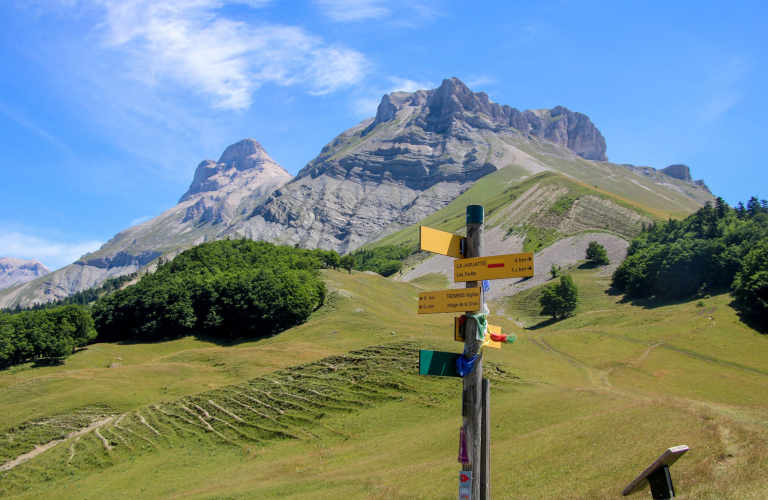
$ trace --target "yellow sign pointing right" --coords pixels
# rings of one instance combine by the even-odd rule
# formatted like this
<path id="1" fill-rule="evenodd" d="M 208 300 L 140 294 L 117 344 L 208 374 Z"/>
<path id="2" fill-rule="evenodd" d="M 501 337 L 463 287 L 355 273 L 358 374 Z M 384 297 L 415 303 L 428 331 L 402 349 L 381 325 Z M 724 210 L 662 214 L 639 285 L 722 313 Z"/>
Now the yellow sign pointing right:
<path id="1" fill-rule="evenodd" d="M 487 280 L 522 277 L 534 277 L 534 257 L 532 252 L 523 253 L 463 259 L 454 261 L 454 282 L 461 282 Z"/>

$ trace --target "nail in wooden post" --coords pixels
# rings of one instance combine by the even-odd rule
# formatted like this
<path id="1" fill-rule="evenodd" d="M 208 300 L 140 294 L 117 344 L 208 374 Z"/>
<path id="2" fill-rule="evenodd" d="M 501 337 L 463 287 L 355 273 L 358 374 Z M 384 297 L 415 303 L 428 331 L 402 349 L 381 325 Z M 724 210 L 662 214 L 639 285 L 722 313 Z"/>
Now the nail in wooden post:
<path id="1" fill-rule="evenodd" d="M 473 371 L 463 379 L 464 398 L 463 405 L 465 409 L 463 421 L 467 444 L 467 452 L 470 464 L 463 464 L 463 470 L 472 471 L 472 475 L 475 479 L 472 483 L 472 499 L 480 499 L 481 472 L 482 422 L 482 353 L 475 362 Z M 484 207 L 480 205 L 469 205 L 467 211 L 466 258 L 480 257 L 484 256 Z M 482 341 L 477 340 L 478 325 L 473 319 L 466 322 L 464 355 L 465 359 L 470 359 L 478 354 Z M 483 283 L 475 281 L 466 282 L 466 288 L 479 288 Z M 467 311 L 467 314 L 477 314 L 484 311 Z"/>

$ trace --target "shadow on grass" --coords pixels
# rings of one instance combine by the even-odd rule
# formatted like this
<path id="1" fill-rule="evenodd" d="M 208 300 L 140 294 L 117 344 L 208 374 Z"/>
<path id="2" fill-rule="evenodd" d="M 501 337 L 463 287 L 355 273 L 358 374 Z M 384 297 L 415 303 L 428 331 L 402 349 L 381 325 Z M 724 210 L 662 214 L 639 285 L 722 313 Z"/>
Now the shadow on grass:
<path id="1" fill-rule="evenodd" d="M 208 342 L 219 347 L 234 347 L 246 343 L 250 343 L 265 340 L 273 337 L 283 332 L 282 331 L 267 333 L 258 336 L 231 338 L 233 337 L 219 337 L 198 332 L 193 331 L 186 334 L 165 337 L 160 339 L 137 339 L 135 338 L 109 342 L 119 345 L 146 345 L 161 344 L 178 340 L 187 337 L 192 337 L 199 341 Z"/>
<path id="2" fill-rule="evenodd" d="M 544 328 L 554 324 L 567 318 L 568 317 L 564 318 L 560 318 L 558 319 L 554 318 L 550 318 L 546 320 L 540 322 L 525 329 L 528 330 L 536 330 Z"/>
<path id="3" fill-rule="evenodd" d="M 61 366 L 65 364 L 65 359 L 61 358 L 41 358 L 39 359 L 35 359 L 32 366 L 35 368 L 57 366 Z"/>
<path id="4" fill-rule="evenodd" d="M 735 310 L 739 318 L 745 325 L 763 335 L 768 335 L 768 318 L 767 316 L 756 311 L 737 299 L 733 299 L 728 305 Z"/>
<path id="5" fill-rule="evenodd" d="M 684 305 L 696 301 L 705 300 L 711 296 L 730 293 L 730 289 L 726 287 L 720 287 L 707 289 L 705 294 L 696 294 L 691 296 L 679 298 L 671 298 L 654 296 L 648 297 L 631 297 L 612 285 L 606 292 L 609 296 L 624 296 L 617 302 L 620 304 L 627 304 L 645 309 L 655 309 L 661 307 L 677 305 Z"/>

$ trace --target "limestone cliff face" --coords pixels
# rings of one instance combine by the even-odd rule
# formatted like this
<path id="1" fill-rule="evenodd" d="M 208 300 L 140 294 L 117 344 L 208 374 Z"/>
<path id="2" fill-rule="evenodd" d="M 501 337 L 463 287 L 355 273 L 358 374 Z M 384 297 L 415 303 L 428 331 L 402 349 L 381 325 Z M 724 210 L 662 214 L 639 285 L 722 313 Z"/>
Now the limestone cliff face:
<path id="1" fill-rule="evenodd" d="M 586 115 L 572 112 L 560 106 L 554 109 L 523 112 L 491 101 L 486 93 L 475 93 L 459 80 L 446 79 L 438 89 L 391 93 L 382 98 L 375 118 L 367 120 L 339 135 L 287 185 L 273 193 L 264 205 L 257 207 L 252 218 L 241 227 L 233 230 L 234 234 L 256 239 L 277 237 L 279 241 L 346 252 L 420 220 L 444 206 L 483 176 L 513 163 L 526 164 L 529 172 L 533 173 L 543 168 L 519 150 L 499 139 L 500 136 L 516 136 L 522 139 L 543 139 L 570 149 L 584 158 L 607 160 L 605 140 Z"/>
<path id="2" fill-rule="evenodd" d="M 17 285 L 22 284 L 48 274 L 51 272 L 45 265 L 36 260 L 26 260 L 10 257 L 2 257 L 0 260 L 0 289 L 10 288 Z"/>

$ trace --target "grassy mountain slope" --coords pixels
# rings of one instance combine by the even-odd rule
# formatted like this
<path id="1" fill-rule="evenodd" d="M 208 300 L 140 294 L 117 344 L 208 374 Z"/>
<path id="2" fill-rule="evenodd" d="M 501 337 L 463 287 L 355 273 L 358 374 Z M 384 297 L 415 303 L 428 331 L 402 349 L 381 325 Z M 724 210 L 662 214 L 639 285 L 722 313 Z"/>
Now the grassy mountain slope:
<path id="1" fill-rule="evenodd" d="M 456 483 L 456 444 L 460 419 L 460 381 L 416 376 L 417 345 L 459 352 L 461 345 L 451 340 L 451 315 L 416 316 L 416 293 L 422 288 L 444 288 L 443 275 L 427 275 L 411 283 L 396 283 L 368 273 L 324 273 L 332 293 L 329 302 L 304 325 L 264 340 L 225 344 L 190 338 L 145 345 L 97 344 L 70 357 L 65 365 L 37 368 L 27 365 L 0 372 L 1 427 L 6 435 L 0 447 L 3 457 L 22 451 L 10 443 L 42 444 L 48 439 L 40 429 L 59 424 L 79 428 L 94 420 L 98 426 L 0 475 L 0 497 L 37 498 L 56 494 L 63 498 L 454 498 Z M 768 492 L 765 469 L 768 464 L 768 339 L 741 323 L 727 294 L 680 302 L 626 302 L 608 289 L 608 277 L 598 269 L 572 268 L 572 273 L 583 294 L 579 315 L 554 324 L 538 316 L 533 305 L 539 287 L 491 303 L 491 322 L 520 336 L 516 343 L 486 352 L 486 373 L 492 380 L 493 495 L 518 498 L 612 498 L 665 447 L 686 443 L 692 450 L 675 467 L 675 483 L 679 498 L 764 498 Z M 523 331 L 516 322 L 533 327 Z"/>

